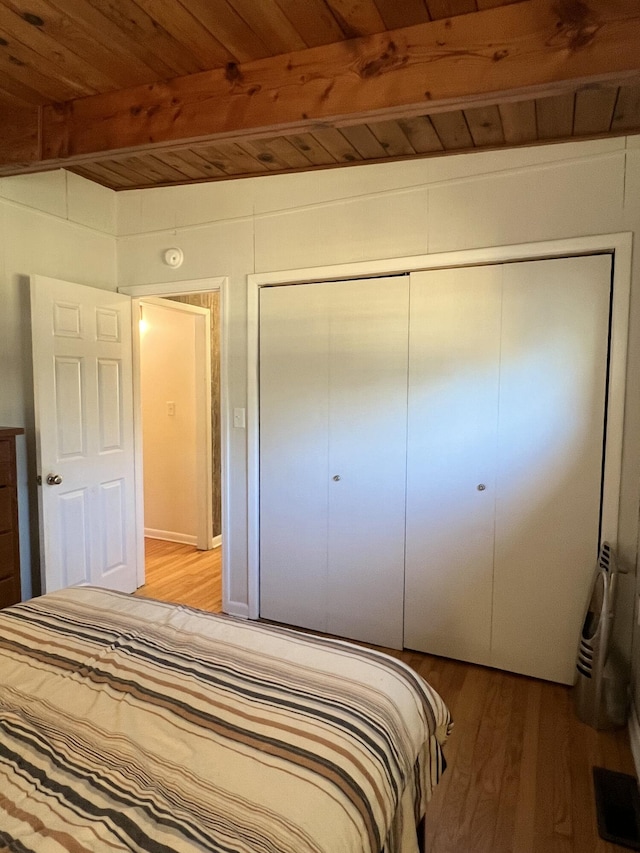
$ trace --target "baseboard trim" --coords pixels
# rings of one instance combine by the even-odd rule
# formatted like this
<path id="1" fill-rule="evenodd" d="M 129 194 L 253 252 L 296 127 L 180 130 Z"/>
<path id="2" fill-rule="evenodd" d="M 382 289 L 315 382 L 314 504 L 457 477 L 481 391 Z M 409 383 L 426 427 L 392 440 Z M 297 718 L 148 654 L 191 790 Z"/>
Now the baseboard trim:
<path id="1" fill-rule="evenodd" d="M 214 549 L 222 546 L 222 536 L 221 534 L 212 538 L 212 548 Z"/>
<path id="2" fill-rule="evenodd" d="M 635 706 L 632 700 L 628 726 L 631 749 L 636 772 L 636 777 L 640 780 L 640 723 Z"/>
<path id="3" fill-rule="evenodd" d="M 223 610 L 226 614 L 244 619 L 249 619 L 249 612 L 248 605 L 244 602 L 229 600 L 223 600 Z"/>
<path id="4" fill-rule="evenodd" d="M 184 544 L 197 546 L 197 537 L 194 535 L 182 534 L 177 532 L 145 528 L 144 533 L 145 537 Z"/>

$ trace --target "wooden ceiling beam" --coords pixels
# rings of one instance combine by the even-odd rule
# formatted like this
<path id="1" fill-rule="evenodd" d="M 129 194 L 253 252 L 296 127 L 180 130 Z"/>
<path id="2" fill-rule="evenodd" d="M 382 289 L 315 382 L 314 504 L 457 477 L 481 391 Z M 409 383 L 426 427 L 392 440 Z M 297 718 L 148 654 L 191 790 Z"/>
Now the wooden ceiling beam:
<path id="1" fill-rule="evenodd" d="M 80 164 L 108 154 L 148 152 L 158 148 L 228 140 L 247 140 L 466 109 L 520 99 L 556 95 L 588 86 L 613 85 L 640 79 L 640 4 L 635 0 L 524 0 L 518 3 L 272 57 L 124 90 L 92 96 L 40 108 L 40 149 L 30 168 Z M 24 161 L 2 146 L 0 173 L 16 170 L 8 164 Z"/>
<path id="2" fill-rule="evenodd" d="M 39 137 L 39 115 L 37 107 L 32 110 L 21 108 L 4 108 L 0 120 L 0 164 L 9 164 L 8 173 L 17 173 L 30 171 L 33 163 L 38 163 L 40 154 Z"/>

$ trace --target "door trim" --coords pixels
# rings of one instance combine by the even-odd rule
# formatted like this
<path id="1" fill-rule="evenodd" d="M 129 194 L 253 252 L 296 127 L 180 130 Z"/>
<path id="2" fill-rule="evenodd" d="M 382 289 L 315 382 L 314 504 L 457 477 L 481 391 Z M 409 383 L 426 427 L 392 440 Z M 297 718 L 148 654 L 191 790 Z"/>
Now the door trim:
<path id="1" fill-rule="evenodd" d="M 629 311 L 631 281 L 632 232 L 617 233 L 414 256 L 251 274 L 247 278 L 247 497 L 248 617 L 255 620 L 259 615 L 259 463 L 259 294 L 262 287 L 362 278 L 449 267 L 494 264 L 610 252 L 613 256 L 613 292 L 608 400 L 607 440 L 605 452 L 605 474 L 603 487 L 602 536 L 615 548 L 617 543 L 620 495 Z"/>
<path id="2" fill-rule="evenodd" d="M 220 291 L 220 411 L 221 504 L 223 603 L 224 612 L 246 618 L 248 609 L 246 603 L 230 599 L 231 584 L 230 567 L 231 543 L 229 516 L 230 498 L 230 484 L 229 387 L 228 362 L 229 312 L 229 280 L 227 276 L 118 287 L 119 292 L 138 298 L 170 296 L 196 292 Z M 142 464 L 142 431 L 140 402 L 139 349 L 139 336 L 134 333 L 134 403 L 136 458 L 137 509 L 138 517 L 143 519 Z M 141 534 L 138 546 L 140 557 L 139 564 L 142 568 L 142 581 L 138 581 L 144 583 L 144 538 Z M 133 308 L 134 324 L 138 322 L 138 312 Z"/>

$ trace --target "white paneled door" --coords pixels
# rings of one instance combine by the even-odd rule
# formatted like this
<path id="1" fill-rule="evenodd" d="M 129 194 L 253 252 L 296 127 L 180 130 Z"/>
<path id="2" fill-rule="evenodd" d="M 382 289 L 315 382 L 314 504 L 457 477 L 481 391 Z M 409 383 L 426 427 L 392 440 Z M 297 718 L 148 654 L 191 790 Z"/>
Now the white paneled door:
<path id="1" fill-rule="evenodd" d="M 136 587 L 136 532 L 131 344 L 131 299 L 120 294 L 35 275 L 31 283 L 31 302 L 37 453 L 37 471 L 42 480 L 39 490 L 43 587 L 47 592 L 73 585 L 91 584 L 131 593 Z"/>
<path id="2" fill-rule="evenodd" d="M 263 288 L 260 299 L 260 616 L 270 619 L 396 648 L 402 647 L 403 617 L 407 348 L 409 277 L 394 278 Z"/>

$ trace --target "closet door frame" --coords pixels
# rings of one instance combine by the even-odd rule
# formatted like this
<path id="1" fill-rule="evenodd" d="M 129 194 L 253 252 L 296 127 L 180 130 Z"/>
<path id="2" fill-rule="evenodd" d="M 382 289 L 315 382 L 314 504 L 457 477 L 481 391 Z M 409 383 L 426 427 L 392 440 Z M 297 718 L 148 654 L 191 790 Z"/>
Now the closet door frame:
<path id="1" fill-rule="evenodd" d="M 259 367 L 260 291 L 262 287 L 304 284 L 334 280 L 346 280 L 409 273 L 420 270 L 504 263 L 602 253 L 612 254 L 613 282 L 613 298 L 611 312 L 611 340 L 607 405 L 607 424 L 603 492 L 601 537 L 616 548 L 618 535 L 625 397 L 632 249 L 632 232 L 617 233 L 405 257 L 252 274 L 247 277 L 247 451 L 248 617 L 255 620 L 259 615 L 259 557 L 260 551 L 259 502 Z"/>

